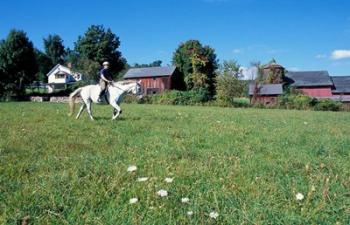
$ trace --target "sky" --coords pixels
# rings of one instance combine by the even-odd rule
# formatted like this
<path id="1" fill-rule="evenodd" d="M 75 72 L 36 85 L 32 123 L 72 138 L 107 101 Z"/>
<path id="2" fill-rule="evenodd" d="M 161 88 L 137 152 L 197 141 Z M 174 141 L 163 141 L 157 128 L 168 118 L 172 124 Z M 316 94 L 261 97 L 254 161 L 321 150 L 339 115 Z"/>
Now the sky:
<path id="1" fill-rule="evenodd" d="M 1 10 L 0 19 L 0 39 L 4 39 L 12 28 L 24 30 L 37 48 L 43 49 L 43 38 L 50 34 L 57 34 L 61 36 L 66 47 L 74 48 L 74 43 L 79 35 L 83 35 L 90 25 L 102 25 L 106 28 L 110 28 L 120 39 L 121 43 L 120 50 L 129 63 L 149 63 L 155 60 L 162 60 L 164 65 L 171 64 L 172 54 L 181 42 L 191 39 L 198 39 L 204 45 L 208 45 L 214 48 L 220 62 L 233 59 L 238 61 L 241 66 L 248 68 L 253 60 L 265 63 L 274 58 L 282 65 L 289 70 L 299 71 L 308 70 L 328 70 L 331 75 L 350 75 L 350 0 L 211 0 L 106 0 L 100 1 L 84 0 L 65 0 L 55 1 L 33 0 L 1 0 L 0 5 Z"/>

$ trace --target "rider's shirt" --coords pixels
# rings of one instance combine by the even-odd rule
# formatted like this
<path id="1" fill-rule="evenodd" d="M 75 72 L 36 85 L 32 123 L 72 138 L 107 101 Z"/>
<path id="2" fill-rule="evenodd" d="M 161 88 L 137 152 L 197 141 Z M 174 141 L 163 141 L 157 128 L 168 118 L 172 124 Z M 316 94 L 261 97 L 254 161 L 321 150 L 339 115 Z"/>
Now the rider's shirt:
<path id="1" fill-rule="evenodd" d="M 111 81 L 112 79 L 112 75 L 108 69 L 103 69 L 100 71 L 100 75 L 102 79 L 102 74 L 106 79 Z"/>

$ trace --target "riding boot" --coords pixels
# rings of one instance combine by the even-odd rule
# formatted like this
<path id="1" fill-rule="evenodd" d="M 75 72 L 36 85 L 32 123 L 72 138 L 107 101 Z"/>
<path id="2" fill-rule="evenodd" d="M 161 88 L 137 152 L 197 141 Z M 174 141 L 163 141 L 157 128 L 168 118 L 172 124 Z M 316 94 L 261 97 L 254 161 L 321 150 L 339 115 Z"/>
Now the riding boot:
<path id="1" fill-rule="evenodd" d="M 100 103 L 104 102 L 103 101 L 103 99 L 102 99 L 104 95 L 104 91 L 100 92 L 97 102 Z"/>

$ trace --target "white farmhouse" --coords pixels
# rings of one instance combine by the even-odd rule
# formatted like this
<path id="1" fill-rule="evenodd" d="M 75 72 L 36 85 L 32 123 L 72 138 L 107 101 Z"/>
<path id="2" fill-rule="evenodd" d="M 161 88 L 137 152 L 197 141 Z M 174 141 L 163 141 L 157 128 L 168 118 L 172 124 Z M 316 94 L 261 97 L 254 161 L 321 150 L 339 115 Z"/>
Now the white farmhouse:
<path id="1" fill-rule="evenodd" d="M 48 92 L 51 93 L 56 89 L 61 89 L 66 88 L 66 84 L 72 83 L 83 80 L 84 76 L 80 73 L 71 71 L 71 69 L 67 67 L 57 64 L 56 66 L 49 71 L 47 75 L 48 79 Z"/>

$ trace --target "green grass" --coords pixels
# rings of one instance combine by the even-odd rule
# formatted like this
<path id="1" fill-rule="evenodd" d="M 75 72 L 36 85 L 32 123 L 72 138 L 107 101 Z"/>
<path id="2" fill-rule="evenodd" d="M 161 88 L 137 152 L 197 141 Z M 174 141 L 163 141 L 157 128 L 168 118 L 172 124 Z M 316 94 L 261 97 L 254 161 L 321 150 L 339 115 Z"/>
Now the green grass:
<path id="1" fill-rule="evenodd" d="M 122 105 L 124 111 L 119 120 L 112 122 L 110 118 L 112 111 L 109 106 L 92 106 L 97 121 L 91 122 L 85 112 L 79 121 L 67 116 L 67 105 L 47 103 L 0 103 L 0 224 L 17 224 L 26 216 L 30 216 L 30 224 L 350 224 L 350 114 L 345 112 L 324 112 L 245 109 L 143 105 Z M 161 188 L 169 191 L 169 197 L 159 198 L 155 194 Z M 137 165 L 138 169 L 133 175 L 127 172 L 128 165 Z M 211 211 L 216 211 L 220 214 L 216 221 L 207 216 Z M 140 184 L 136 179 L 144 176 L 151 177 L 149 181 Z M 129 198 L 137 197 L 141 200 L 135 205 L 129 205 Z M 295 194 L 299 192 L 303 193 L 305 197 L 302 201 L 296 201 Z M 181 197 L 190 197 L 190 204 L 181 203 Z M 165 177 L 174 177 L 174 182 L 170 184 L 164 182 Z M 195 213 L 191 218 L 185 214 L 190 209 Z"/>

